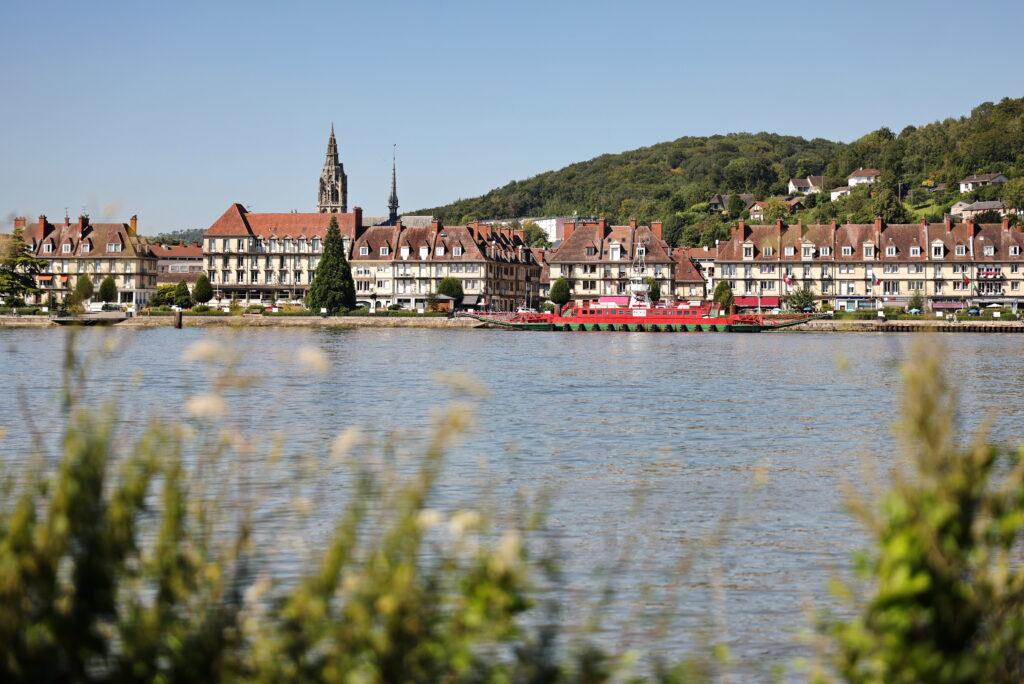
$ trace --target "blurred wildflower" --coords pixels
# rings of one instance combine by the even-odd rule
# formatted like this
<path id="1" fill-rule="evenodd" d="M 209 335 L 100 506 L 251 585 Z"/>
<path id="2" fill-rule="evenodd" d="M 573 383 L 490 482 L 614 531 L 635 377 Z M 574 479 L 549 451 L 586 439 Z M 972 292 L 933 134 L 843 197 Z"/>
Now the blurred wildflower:
<path id="1" fill-rule="evenodd" d="M 319 348 L 306 346 L 299 349 L 297 357 L 300 364 L 308 371 L 319 374 L 326 374 L 330 369 L 330 363 L 327 355 Z"/>
<path id="2" fill-rule="evenodd" d="M 194 418 L 205 419 L 210 419 L 222 416 L 226 413 L 226 404 L 223 398 L 218 395 L 212 394 L 196 395 L 187 400 L 185 406 L 186 412 Z"/>
<path id="3" fill-rule="evenodd" d="M 204 339 L 191 344 L 184 352 L 182 356 L 183 360 L 189 362 L 211 362 L 217 359 L 220 355 L 220 346 L 208 339 Z"/>
<path id="4" fill-rule="evenodd" d="M 358 445 L 362 439 L 362 434 L 358 427 L 351 426 L 340 433 L 334 440 L 331 447 L 331 464 L 338 465 L 344 462 L 354 447 Z"/>
<path id="5" fill-rule="evenodd" d="M 470 532 L 479 530 L 483 522 L 482 516 L 476 510 L 463 509 L 453 514 L 450 519 L 448 524 L 449 530 L 455 536 L 460 537 Z"/>

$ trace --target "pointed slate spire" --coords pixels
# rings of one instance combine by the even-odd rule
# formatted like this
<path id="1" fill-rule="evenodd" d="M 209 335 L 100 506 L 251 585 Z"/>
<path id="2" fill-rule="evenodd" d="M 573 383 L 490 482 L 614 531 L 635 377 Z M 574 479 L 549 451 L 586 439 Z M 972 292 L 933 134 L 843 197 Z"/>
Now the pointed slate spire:
<path id="1" fill-rule="evenodd" d="M 347 177 L 344 172 L 343 164 L 339 160 L 338 148 L 333 123 L 332 121 L 324 164 L 319 183 L 318 194 L 318 210 L 322 213 L 343 213 L 347 211 Z"/>
<path id="2" fill-rule="evenodd" d="M 398 216 L 398 210 L 399 206 L 397 194 L 396 165 L 395 150 L 393 145 L 393 161 L 392 176 L 391 191 L 388 204 L 389 210 L 389 223 L 393 224 L 397 222 Z"/>

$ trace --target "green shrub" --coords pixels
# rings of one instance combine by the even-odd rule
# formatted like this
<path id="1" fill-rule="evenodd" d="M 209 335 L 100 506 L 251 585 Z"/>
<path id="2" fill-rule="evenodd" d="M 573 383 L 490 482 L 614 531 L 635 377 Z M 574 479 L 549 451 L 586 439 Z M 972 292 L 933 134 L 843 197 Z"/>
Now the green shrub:
<path id="1" fill-rule="evenodd" d="M 14 310 L 19 315 L 36 315 L 40 313 L 40 307 L 19 307 Z"/>
<path id="2" fill-rule="evenodd" d="M 0 306 L 0 315 L 10 315 L 14 310 L 12 307 L 8 306 Z"/>

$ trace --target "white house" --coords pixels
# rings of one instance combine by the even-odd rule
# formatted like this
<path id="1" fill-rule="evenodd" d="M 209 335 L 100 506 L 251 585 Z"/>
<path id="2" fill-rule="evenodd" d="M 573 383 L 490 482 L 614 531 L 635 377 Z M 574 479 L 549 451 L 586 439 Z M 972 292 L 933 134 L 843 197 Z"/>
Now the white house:
<path id="1" fill-rule="evenodd" d="M 987 173 L 968 176 L 959 182 L 960 192 L 965 193 L 990 184 L 1001 184 L 1006 183 L 1008 179 L 1002 173 Z"/>
<path id="2" fill-rule="evenodd" d="M 852 188 L 849 186 L 844 186 L 840 187 L 834 188 L 830 191 L 830 195 L 832 202 L 842 197 L 850 194 Z"/>
<path id="3" fill-rule="evenodd" d="M 788 194 L 792 195 L 799 194 L 805 195 L 822 191 L 824 183 L 824 176 L 809 176 L 805 178 L 794 178 L 789 180 L 788 187 Z"/>
<path id="4" fill-rule="evenodd" d="M 882 173 L 877 169 L 871 168 L 860 168 L 848 176 L 848 185 L 852 187 L 863 184 L 871 184 L 877 182 Z"/>

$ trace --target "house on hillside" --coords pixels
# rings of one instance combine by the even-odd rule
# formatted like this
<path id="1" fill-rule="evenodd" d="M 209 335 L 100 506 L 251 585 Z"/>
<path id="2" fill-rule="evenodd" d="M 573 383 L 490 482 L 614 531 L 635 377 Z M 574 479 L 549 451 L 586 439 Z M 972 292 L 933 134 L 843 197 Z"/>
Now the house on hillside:
<path id="1" fill-rule="evenodd" d="M 1007 177 L 1000 173 L 987 173 L 968 176 L 959 182 L 960 192 L 970 192 L 984 186 L 995 184 L 1003 184 L 1007 182 Z"/>
<path id="2" fill-rule="evenodd" d="M 849 195 L 853 188 L 849 186 L 843 186 L 841 187 L 833 188 L 830 192 L 830 197 L 832 201 L 835 201 L 842 197 Z"/>
<path id="3" fill-rule="evenodd" d="M 1011 213 L 1000 200 L 994 200 L 992 201 L 981 201 L 970 204 L 961 210 L 961 215 L 964 220 L 973 220 L 980 214 L 987 212 L 997 212 L 1000 217 L 1006 217 Z"/>
<path id="4" fill-rule="evenodd" d="M 765 211 L 767 207 L 767 203 L 764 201 L 755 201 L 749 210 L 749 216 L 752 221 L 761 222 L 764 220 Z"/>
<path id="5" fill-rule="evenodd" d="M 961 200 L 953 204 L 950 209 L 950 215 L 955 216 L 962 216 L 963 211 L 966 207 L 970 206 L 971 203 Z"/>
<path id="6" fill-rule="evenodd" d="M 801 194 L 806 195 L 823 191 L 825 180 L 823 176 L 812 176 L 804 178 L 789 179 L 788 190 L 789 195 Z"/>
<path id="7" fill-rule="evenodd" d="M 848 176 L 848 185 L 851 187 L 864 184 L 873 184 L 879 180 L 881 173 L 878 169 L 870 168 L 860 168 Z"/>
<path id="8" fill-rule="evenodd" d="M 722 212 L 727 211 L 731 194 L 716 194 L 711 197 L 708 204 L 710 210 Z M 744 202 L 744 210 L 749 209 L 754 202 L 754 196 L 749 193 L 740 193 L 739 196 Z"/>

